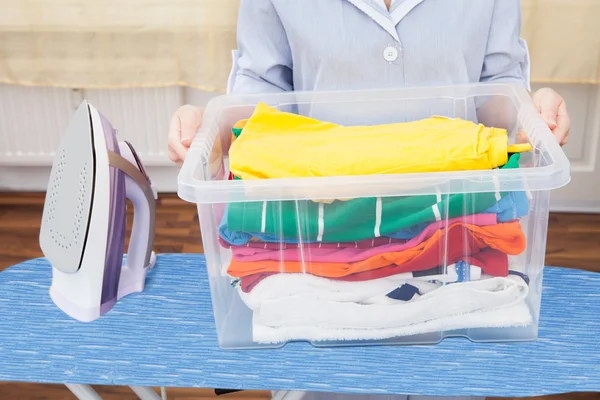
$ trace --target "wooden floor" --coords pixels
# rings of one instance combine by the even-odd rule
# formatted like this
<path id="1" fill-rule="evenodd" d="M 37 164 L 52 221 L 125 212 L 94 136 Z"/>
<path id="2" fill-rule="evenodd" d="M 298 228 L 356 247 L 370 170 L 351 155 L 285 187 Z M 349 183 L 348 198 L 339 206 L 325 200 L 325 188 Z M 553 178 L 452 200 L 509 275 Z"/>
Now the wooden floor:
<path id="1" fill-rule="evenodd" d="M 0 270 L 28 259 L 43 256 L 37 243 L 44 198 L 41 194 L 0 193 Z M 553 214 L 550 218 L 546 261 L 547 265 L 584 269 L 600 272 L 600 215 L 564 214 Z M 155 243 L 155 252 L 160 253 L 178 252 L 187 253 L 199 253 L 203 251 L 195 206 L 183 202 L 174 195 L 161 195 L 159 202 Z M 71 400 L 76 398 L 62 386 L 55 385 L 0 383 L 0 400 Z M 169 400 L 190 400 L 214 398 L 213 391 L 205 389 L 168 389 Z M 132 400 L 137 398 L 125 388 L 107 387 L 97 387 L 98 392 L 107 400 Z M 557 400 L 600 400 L 600 393 L 551 396 L 539 398 Z M 268 392 L 242 392 L 221 397 L 259 400 L 271 397 Z"/>

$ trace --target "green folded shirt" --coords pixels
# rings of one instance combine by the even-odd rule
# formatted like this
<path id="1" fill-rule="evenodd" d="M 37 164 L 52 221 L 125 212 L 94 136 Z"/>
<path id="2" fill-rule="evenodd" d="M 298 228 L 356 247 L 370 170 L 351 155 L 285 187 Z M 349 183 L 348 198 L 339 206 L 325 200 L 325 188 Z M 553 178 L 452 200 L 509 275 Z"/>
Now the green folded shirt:
<path id="1" fill-rule="evenodd" d="M 451 218 L 479 213 L 494 205 L 499 200 L 497 196 L 503 197 L 508 193 L 475 193 L 373 198 L 362 198 L 346 201 L 336 201 L 331 204 L 316 203 L 310 200 L 232 203 L 228 205 L 227 225 L 229 231 L 258 232 L 277 235 L 283 238 L 296 238 L 305 241 L 340 242 L 357 241 L 380 236 L 385 236 L 420 223 L 428 223 L 447 218 Z M 519 168 L 520 154 L 512 154 L 503 169 Z"/>

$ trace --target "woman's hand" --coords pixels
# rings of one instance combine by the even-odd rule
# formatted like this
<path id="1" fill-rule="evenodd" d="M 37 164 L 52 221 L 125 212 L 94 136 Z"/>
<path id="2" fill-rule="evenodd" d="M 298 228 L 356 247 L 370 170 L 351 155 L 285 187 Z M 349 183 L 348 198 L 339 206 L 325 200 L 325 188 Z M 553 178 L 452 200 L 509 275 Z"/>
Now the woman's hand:
<path id="1" fill-rule="evenodd" d="M 534 103 L 544 120 L 548 125 L 561 147 L 567 143 L 571 124 L 570 117 L 568 113 L 564 99 L 560 95 L 550 88 L 542 88 L 534 93 L 532 96 Z"/>
<path id="2" fill-rule="evenodd" d="M 179 166 L 181 166 L 194 137 L 202 124 L 204 109 L 188 105 L 184 105 L 175 112 L 172 118 L 169 129 L 168 138 L 168 148 L 169 158 Z"/>

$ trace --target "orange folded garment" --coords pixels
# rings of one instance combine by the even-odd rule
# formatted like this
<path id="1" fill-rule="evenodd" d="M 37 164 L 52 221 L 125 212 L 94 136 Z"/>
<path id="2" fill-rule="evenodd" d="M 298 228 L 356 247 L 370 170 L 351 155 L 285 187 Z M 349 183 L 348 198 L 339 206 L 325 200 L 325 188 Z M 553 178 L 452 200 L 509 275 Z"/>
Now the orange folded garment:
<path id="1" fill-rule="evenodd" d="M 526 249 L 526 240 L 518 221 L 487 226 L 479 226 L 458 222 L 437 231 L 429 238 L 409 249 L 399 252 L 382 253 L 362 261 L 350 263 L 336 262 L 310 262 L 310 254 L 309 249 L 305 262 L 293 261 L 271 261 L 241 262 L 233 259 L 228 269 L 228 275 L 239 278 L 254 274 L 271 272 L 280 273 L 308 273 L 318 276 L 330 278 L 339 278 L 358 273 L 370 271 L 389 266 L 398 267 L 398 273 L 418 271 L 436 267 L 460 258 L 476 254 L 486 248 L 492 248 L 509 255 L 517 255 Z M 410 266 L 410 270 L 404 270 L 403 265 Z"/>

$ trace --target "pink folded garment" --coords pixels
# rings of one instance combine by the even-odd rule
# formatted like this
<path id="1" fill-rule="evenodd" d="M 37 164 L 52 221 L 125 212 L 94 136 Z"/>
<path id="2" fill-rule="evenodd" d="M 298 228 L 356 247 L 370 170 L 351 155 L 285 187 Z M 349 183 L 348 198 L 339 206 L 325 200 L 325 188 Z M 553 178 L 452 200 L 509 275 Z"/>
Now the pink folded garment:
<path id="1" fill-rule="evenodd" d="M 412 248 L 428 238 L 438 230 L 457 222 L 465 222 L 464 216 L 448 220 L 438 221 L 429 225 L 417 236 L 409 240 L 389 243 L 387 238 L 379 238 L 375 240 L 384 239 L 384 243 L 377 246 L 365 247 L 356 246 L 354 242 L 337 244 L 333 247 L 315 244 L 292 245 L 288 244 L 284 248 L 285 243 L 261 243 L 265 245 L 259 247 L 241 246 L 231 246 L 234 258 L 239 262 L 274 261 L 304 261 L 308 263 L 315 262 L 339 262 L 346 263 L 362 261 L 382 253 L 399 252 Z M 497 224 L 496 214 L 477 214 L 468 217 L 469 225 L 488 226 Z M 279 246 L 279 249 L 272 247 Z"/>

